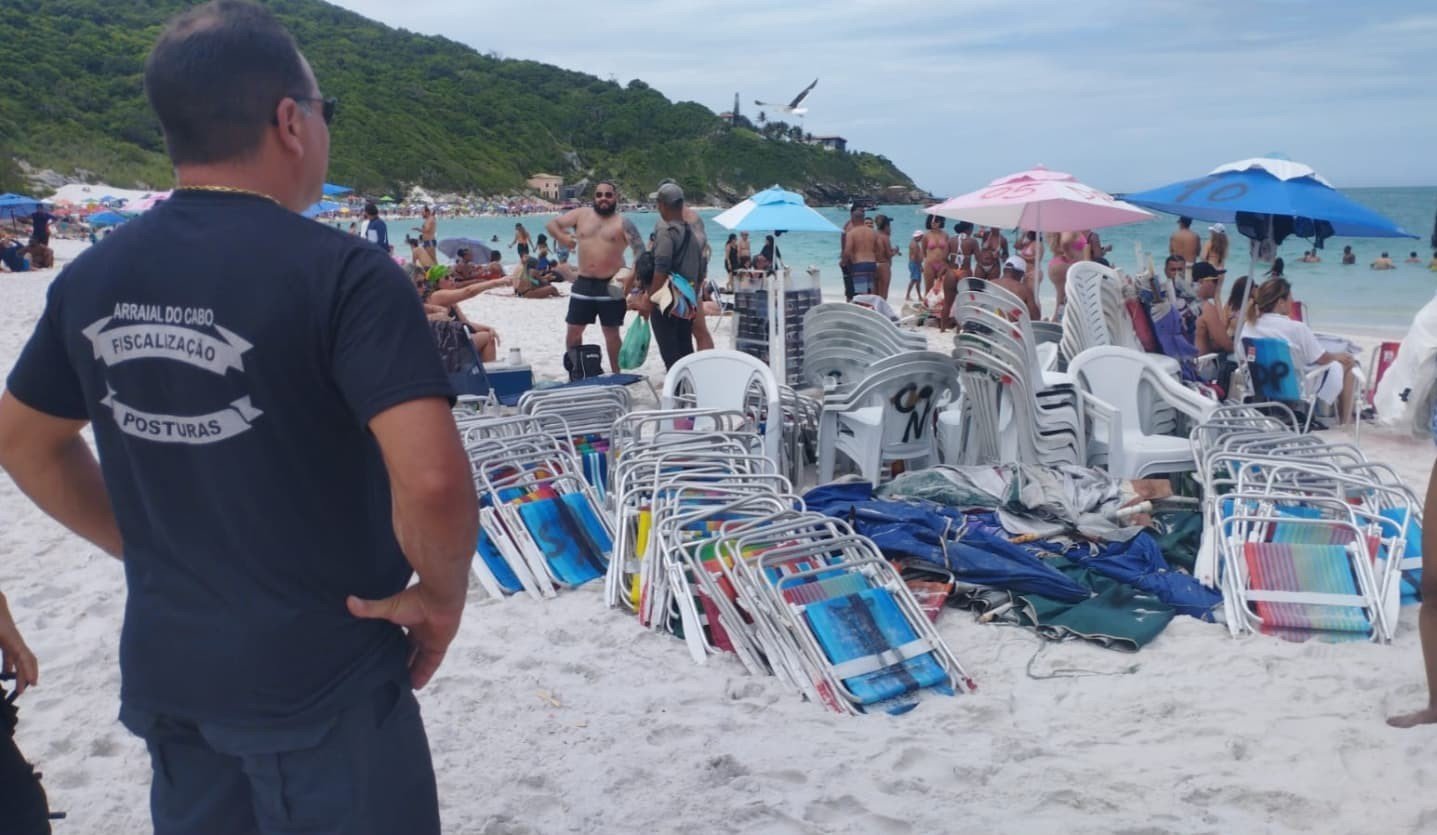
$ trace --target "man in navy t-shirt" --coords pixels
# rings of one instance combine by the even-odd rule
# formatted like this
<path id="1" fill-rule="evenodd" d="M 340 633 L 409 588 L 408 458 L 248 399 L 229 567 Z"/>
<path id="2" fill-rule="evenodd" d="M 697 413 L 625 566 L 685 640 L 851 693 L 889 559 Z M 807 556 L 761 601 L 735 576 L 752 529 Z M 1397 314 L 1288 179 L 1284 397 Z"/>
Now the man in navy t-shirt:
<path id="1" fill-rule="evenodd" d="M 43 206 L 39 206 L 28 218 L 32 225 L 31 241 L 44 245 L 48 245 L 50 240 L 49 224 L 59 219 L 45 210 Z"/>
<path id="2" fill-rule="evenodd" d="M 379 218 L 377 205 L 370 201 L 365 207 L 367 222 L 365 233 L 365 238 L 370 242 L 386 253 L 390 253 L 392 249 L 387 236 L 387 224 Z"/>
<path id="3" fill-rule="evenodd" d="M 322 193 L 335 102 L 324 99 L 306 61 L 270 11 L 252 3 L 221 0 L 180 14 L 161 35 L 145 66 L 146 93 L 165 133 L 178 184 L 173 196 L 76 258 L 50 286 L 47 304 L 0 397 L 0 465 L 45 512 L 124 562 L 128 594 L 120 645 L 122 722 L 146 741 L 152 757 L 152 815 L 156 832 L 439 832 L 438 803 L 427 741 L 413 690 L 430 680 L 458 628 L 477 529 L 477 502 L 450 408 L 451 391 L 415 293 L 400 269 L 378 249 L 298 214 Z M 79 432 L 92 425 L 99 465 Z"/>

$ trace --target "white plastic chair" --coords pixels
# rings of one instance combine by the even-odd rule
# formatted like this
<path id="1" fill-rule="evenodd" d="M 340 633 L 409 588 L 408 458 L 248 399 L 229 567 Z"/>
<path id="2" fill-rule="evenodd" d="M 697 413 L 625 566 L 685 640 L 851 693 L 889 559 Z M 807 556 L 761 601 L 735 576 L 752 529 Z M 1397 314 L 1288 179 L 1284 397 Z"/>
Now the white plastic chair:
<path id="1" fill-rule="evenodd" d="M 1160 474 L 1193 471 L 1196 465 L 1190 438 L 1156 433 L 1153 428 L 1156 403 L 1163 403 L 1200 425 L 1217 408 L 1217 404 L 1178 384 L 1145 354 L 1122 347 L 1107 346 L 1087 349 L 1072 359 L 1068 370 L 1091 397 L 1086 402 L 1089 415 L 1097 418 L 1093 423 L 1106 425 L 1107 470 L 1113 477 L 1133 479 Z M 1101 452 L 1096 444 L 1089 451 L 1090 461 Z"/>
<path id="2" fill-rule="evenodd" d="M 676 409 L 681 402 L 697 408 L 736 411 L 751 414 L 752 397 L 757 391 L 762 392 L 764 415 L 755 417 L 754 423 L 764 437 L 764 451 L 781 473 L 784 469 L 782 452 L 783 416 L 779 383 L 767 365 L 756 358 L 742 352 L 716 349 L 693 353 L 681 359 L 671 367 L 665 377 L 661 403 L 662 409 Z M 681 389 L 686 396 L 680 400 Z"/>
<path id="3" fill-rule="evenodd" d="M 958 371 L 949 358 L 934 352 L 912 352 L 880 360 L 870 368 L 868 376 L 845 393 L 832 395 L 824 402 L 819 434 L 819 482 L 831 481 L 839 452 L 858 464 L 861 474 L 875 486 L 880 482 L 883 461 L 921 461 L 927 466 L 937 462 L 934 422 L 940 409 L 959 394 Z"/>

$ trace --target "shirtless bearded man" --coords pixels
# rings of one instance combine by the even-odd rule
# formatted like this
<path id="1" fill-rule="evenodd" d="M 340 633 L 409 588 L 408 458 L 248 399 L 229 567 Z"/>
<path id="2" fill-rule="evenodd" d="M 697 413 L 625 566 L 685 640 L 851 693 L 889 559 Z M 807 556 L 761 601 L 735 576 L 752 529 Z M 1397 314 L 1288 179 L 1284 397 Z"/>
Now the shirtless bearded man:
<path id="1" fill-rule="evenodd" d="M 549 235 L 567 249 L 578 253 L 579 276 L 572 286 L 567 321 L 566 346 L 572 348 L 582 345 L 584 330 L 597 319 L 603 331 L 611 372 L 619 373 L 620 329 L 627 311 L 622 294 L 610 294 L 610 282 L 624 265 L 624 251 L 628 244 L 622 216 L 617 212 L 617 187 L 611 182 L 601 181 L 595 185 L 593 205 L 572 210 L 550 221 L 546 227 Z"/>

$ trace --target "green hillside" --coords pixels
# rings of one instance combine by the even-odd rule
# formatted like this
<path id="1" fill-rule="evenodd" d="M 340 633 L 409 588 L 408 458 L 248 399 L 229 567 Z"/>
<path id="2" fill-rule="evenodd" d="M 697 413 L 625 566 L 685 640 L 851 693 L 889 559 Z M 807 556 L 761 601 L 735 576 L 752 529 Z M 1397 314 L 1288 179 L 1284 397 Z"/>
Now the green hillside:
<path id="1" fill-rule="evenodd" d="M 693 192 L 731 198 L 776 182 L 830 200 L 877 193 L 890 186 L 913 187 L 911 180 L 883 157 L 864 153 L 837 153 L 731 128 L 704 106 L 690 102 L 674 103 L 641 81 L 619 84 L 536 62 L 497 59 L 450 40 L 393 29 L 318 0 L 271 0 L 270 4 L 295 35 L 314 68 L 324 92 L 342 100 L 333 135 L 330 179 L 370 192 L 394 191 L 412 184 L 445 191 L 517 192 L 528 176 L 544 170 L 574 180 L 586 175 L 614 177 L 629 194 L 649 191 L 660 177 L 673 176 Z M 158 125 L 148 111 L 142 92 L 142 63 L 164 20 L 190 4 L 176 0 L 3 0 L 0 4 L 0 32 L 5 32 L 6 68 L 0 72 L 0 147 L 5 155 L 70 176 L 102 179 L 116 186 L 165 187 L 171 180 Z M 0 165 L 0 178 L 14 180 L 13 166 Z"/>

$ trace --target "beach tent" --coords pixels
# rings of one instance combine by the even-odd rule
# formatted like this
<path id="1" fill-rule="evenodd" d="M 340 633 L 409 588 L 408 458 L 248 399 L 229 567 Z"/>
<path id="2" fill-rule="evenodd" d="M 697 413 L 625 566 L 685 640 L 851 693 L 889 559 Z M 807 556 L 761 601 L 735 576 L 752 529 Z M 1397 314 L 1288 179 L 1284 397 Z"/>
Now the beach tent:
<path id="1" fill-rule="evenodd" d="M 1417 237 L 1387 218 L 1345 196 L 1307 165 L 1274 157 L 1258 157 L 1220 165 L 1204 176 L 1125 196 L 1126 201 L 1169 214 L 1211 222 L 1232 223 L 1248 238 L 1261 238 L 1271 232 L 1279 243 L 1287 234 L 1316 239 L 1319 248 L 1322 240 L 1333 236 L 1407 238 Z"/>

